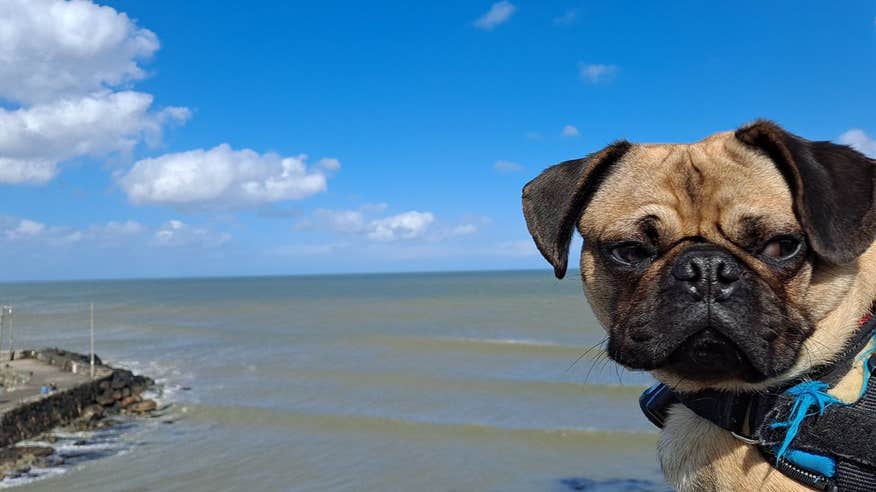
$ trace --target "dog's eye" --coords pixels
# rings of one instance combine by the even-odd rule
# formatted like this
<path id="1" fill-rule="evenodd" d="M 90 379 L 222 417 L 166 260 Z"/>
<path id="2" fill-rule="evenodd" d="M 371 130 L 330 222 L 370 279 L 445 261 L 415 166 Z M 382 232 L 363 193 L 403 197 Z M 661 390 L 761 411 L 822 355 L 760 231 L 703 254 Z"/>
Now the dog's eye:
<path id="1" fill-rule="evenodd" d="M 638 264 L 653 257 L 653 250 L 644 244 L 636 242 L 627 242 L 616 245 L 610 250 L 610 254 L 613 260 L 627 266 L 633 266 Z"/>
<path id="2" fill-rule="evenodd" d="M 762 252 L 763 255 L 775 261 L 786 261 L 796 256 L 800 251 L 802 246 L 802 242 L 796 238 L 791 236 L 778 236 L 767 243 Z"/>

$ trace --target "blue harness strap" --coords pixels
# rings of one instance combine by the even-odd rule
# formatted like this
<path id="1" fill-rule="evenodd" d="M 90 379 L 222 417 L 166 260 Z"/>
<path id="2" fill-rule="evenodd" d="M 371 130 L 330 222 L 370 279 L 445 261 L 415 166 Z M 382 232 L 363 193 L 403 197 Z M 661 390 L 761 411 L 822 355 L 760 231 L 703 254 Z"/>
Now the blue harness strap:
<path id="1" fill-rule="evenodd" d="M 789 388 L 782 394 L 782 400 L 770 412 L 758 431 L 761 452 L 782 472 L 798 481 L 817 489 L 842 492 L 863 492 L 876 490 L 876 385 L 870 382 L 876 362 L 876 356 L 869 350 L 864 367 L 865 378 L 860 398 L 852 403 L 842 402 L 826 392 L 828 384 L 818 381 L 805 381 Z"/>
<path id="2" fill-rule="evenodd" d="M 808 380 L 801 381 L 778 393 L 733 393 L 711 390 L 694 393 L 675 393 L 661 383 L 645 392 L 640 399 L 642 410 L 655 425 L 662 427 L 672 405 L 683 404 L 699 416 L 728 431 L 744 442 L 755 445 L 770 464 L 787 476 L 800 483 L 816 490 L 836 492 L 876 492 L 876 382 L 869 381 L 876 373 L 876 349 L 862 352 L 876 332 L 876 318 L 867 318 L 833 365 L 815 369 Z M 855 403 L 845 403 L 827 393 L 827 389 L 841 380 L 851 368 L 858 354 L 867 358 L 864 368 L 865 376 L 860 398 Z"/>

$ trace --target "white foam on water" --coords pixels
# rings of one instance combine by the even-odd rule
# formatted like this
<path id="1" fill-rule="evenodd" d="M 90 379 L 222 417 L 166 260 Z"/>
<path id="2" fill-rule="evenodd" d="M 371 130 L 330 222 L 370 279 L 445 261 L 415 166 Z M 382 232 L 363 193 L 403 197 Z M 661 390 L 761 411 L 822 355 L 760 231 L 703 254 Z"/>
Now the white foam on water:
<path id="1" fill-rule="evenodd" d="M 10 488 L 27 484 L 39 480 L 64 474 L 68 469 L 60 465 L 59 467 L 55 467 L 43 468 L 33 467 L 26 473 L 13 478 L 8 478 L 0 481 L 0 489 Z"/>
<path id="2" fill-rule="evenodd" d="M 182 405 L 174 406 L 180 399 L 180 395 L 188 390 L 187 382 L 192 379 L 174 366 L 153 363 L 144 364 L 137 361 L 127 361 L 112 362 L 112 367 L 131 370 L 135 374 L 152 377 L 156 386 L 143 393 L 143 399 L 154 399 L 159 407 L 154 418 L 127 416 L 110 417 L 115 424 L 109 428 L 84 431 L 76 431 L 58 428 L 50 432 L 57 439 L 54 443 L 46 440 L 27 440 L 19 442 L 16 446 L 38 446 L 51 447 L 56 451 L 53 455 L 64 459 L 64 463 L 57 466 L 43 467 L 33 467 L 27 472 L 17 476 L 0 480 L 0 489 L 15 487 L 63 474 L 75 467 L 81 466 L 90 461 L 127 454 L 132 448 L 143 442 L 143 436 L 162 423 L 161 417 L 173 412 L 177 414 L 186 414 L 186 408 Z"/>
<path id="3" fill-rule="evenodd" d="M 123 360 L 111 363 L 113 367 L 130 370 L 134 373 L 150 377 L 156 382 L 156 386 L 143 394 L 144 399 L 154 399 L 158 405 L 159 409 L 173 404 L 181 400 L 181 394 L 188 391 L 194 378 L 192 374 L 184 372 L 175 365 L 152 361 L 146 364 L 133 360 Z M 197 400 L 190 392 L 185 399 L 198 404 Z"/>

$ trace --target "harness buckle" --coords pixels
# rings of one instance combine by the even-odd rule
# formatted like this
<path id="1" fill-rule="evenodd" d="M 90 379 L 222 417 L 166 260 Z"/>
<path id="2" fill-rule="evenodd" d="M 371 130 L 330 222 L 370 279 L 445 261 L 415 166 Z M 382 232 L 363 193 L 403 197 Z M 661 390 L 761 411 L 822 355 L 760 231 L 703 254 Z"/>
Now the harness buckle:
<path id="1" fill-rule="evenodd" d="M 731 435 L 738 440 L 750 445 L 758 445 L 763 444 L 761 440 L 742 435 L 735 432 L 731 431 Z"/>

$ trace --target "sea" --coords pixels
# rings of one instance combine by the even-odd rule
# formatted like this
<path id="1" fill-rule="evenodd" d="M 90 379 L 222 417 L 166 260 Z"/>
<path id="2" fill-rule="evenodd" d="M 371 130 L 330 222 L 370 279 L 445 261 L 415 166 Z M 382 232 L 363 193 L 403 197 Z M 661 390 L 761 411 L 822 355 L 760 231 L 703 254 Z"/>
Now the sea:
<path id="1" fill-rule="evenodd" d="M 13 329 L 2 335 L 2 349 L 56 346 L 82 352 L 89 350 L 89 304 L 94 303 L 96 352 L 105 362 L 153 377 L 159 384 L 153 395 L 163 408 L 154 418 L 121 420 L 113 429 L 90 432 L 59 431 L 55 446 L 65 463 L 1 481 L 0 486 L 30 491 L 667 491 L 654 454 L 658 435 L 639 411 L 637 397 L 653 381 L 647 374 L 628 372 L 604 357 L 605 336 L 584 297 L 576 273 L 557 281 L 549 271 L 482 272 L 0 283 L 0 303 L 13 306 Z"/>

